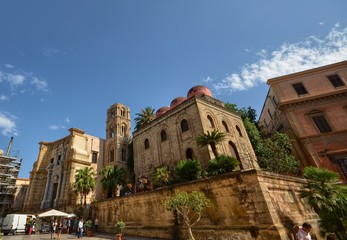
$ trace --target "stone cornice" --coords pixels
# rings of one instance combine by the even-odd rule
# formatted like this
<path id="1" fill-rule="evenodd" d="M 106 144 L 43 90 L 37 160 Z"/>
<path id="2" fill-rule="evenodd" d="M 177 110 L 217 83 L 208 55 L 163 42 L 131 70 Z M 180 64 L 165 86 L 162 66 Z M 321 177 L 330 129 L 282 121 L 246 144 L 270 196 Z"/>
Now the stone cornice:
<path id="1" fill-rule="evenodd" d="M 283 111 L 284 110 L 289 107 L 312 104 L 319 102 L 327 102 L 332 100 L 333 99 L 347 99 L 347 90 L 346 88 L 332 93 L 323 94 L 318 96 L 314 96 L 301 98 L 297 98 L 297 99 L 285 102 L 279 103 L 278 108 L 278 109 Z"/>

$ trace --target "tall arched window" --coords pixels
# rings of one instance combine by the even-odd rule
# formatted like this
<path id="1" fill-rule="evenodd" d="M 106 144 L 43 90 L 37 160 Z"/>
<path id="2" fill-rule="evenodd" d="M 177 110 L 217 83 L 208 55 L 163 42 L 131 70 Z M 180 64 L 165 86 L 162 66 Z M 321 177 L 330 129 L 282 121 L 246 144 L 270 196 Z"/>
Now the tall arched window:
<path id="1" fill-rule="evenodd" d="M 109 152 L 109 162 L 113 162 L 114 160 L 114 150 L 112 147 Z"/>
<path id="2" fill-rule="evenodd" d="M 222 124 L 224 127 L 225 131 L 229 133 L 230 132 L 227 124 L 223 119 Z"/>
<path id="3" fill-rule="evenodd" d="M 127 128 L 126 124 L 123 123 L 121 127 L 121 134 L 124 138 L 126 135 L 126 130 Z"/>
<path id="4" fill-rule="evenodd" d="M 242 133 L 239 127 L 236 125 L 236 130 L 237 130 L 240 137 L 242 137 Z"/>
<path id="5" fill-rule="evenodd" d="M 184 118 L 181 122 L 181 131 L 184 132 L 189 130 L 189 128 L 188 121 L 185 119 Z"/>
<path id="6" fill-rule="evenodd" d="M 149 140 L 147 139 L 145 139 L 144 144 L 145 149 L 148 149 L 150 147 L 149 142 Z"/>
<path id="7" fill-rule="evenodd" d="M 207 117 L 209 125 L 209 127 L 214 128 L 215 128 L 213 120 L 211 116 L 209 114 Z"/>
<path id="8" fill-rule="evenodd" d="M 111 127 L 109 130 L 109 138 L 113 138 L 115 135 L 114 131 Z"/>
<path id="9" fill-rule="evenodd" d="M 190 148 L 189 147 L 186 151 L 186 159 L 193 159 L 193 150 Z"/>
<path id="10" fill-rule="evenodd" d="M 123 146 L 122 151 L 122 161 L 125 162 L 126 160 L 126 146 Z"/>
<path id="11" fill-rule="evenodd" d="M 163 142 L 167 140 L 167 135 L 165 130 L 162 130 L 160 135 L 161 137 L 161 141 Z"/>

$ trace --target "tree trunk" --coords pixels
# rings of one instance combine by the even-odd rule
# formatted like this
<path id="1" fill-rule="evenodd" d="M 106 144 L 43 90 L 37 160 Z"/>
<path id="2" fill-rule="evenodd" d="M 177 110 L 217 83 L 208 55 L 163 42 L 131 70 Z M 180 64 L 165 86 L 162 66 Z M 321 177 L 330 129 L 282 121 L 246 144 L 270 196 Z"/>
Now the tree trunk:
<path id="1" fill-rule="evenodd" d="M 210 145 L 213 153 L 216 159 L 218 156 L 218 152 L 215 144 L 211 143 Z"/>
<path id="2" fill-rule="evenodd" d="M 191 227 L 188 227 L 188 231 L 190 236 L 189 240 L 195 240 L 194 236 L 193 235 Z"/>

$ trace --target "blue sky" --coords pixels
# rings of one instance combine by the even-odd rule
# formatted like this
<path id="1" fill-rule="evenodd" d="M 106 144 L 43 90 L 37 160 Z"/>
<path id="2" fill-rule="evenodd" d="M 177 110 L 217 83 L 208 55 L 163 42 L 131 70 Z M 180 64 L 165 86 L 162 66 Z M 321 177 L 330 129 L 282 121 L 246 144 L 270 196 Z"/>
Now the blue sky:
<path id="1" fill-rule="evenodd" d="M 133 120 L 138 112 L 147 106 L 157 109 L 163 106 L 169 106 L 172 99 L 179 96 L 185 96 L 192 86 L 201 84 L 210 88 L 214 97 L 226 102 L 235 103 L 239 107 L 251 107 L 256 109 L 259 116 L 268 89 L 267 79 L 332 63 L 347 60 L 347 2 L 343 0 L 323 1 L 319 0 L 265 1 L 249 0 L 238 1 L 224 0 L 177 0 L 173 1 L 159 0 L 119 0 L 29 1 L 5 0 L 0 2 L 0 148 L 6 150 L 10 137 L 14 137 L 12 151 L 24 160 L 19 176 L 28 177 L 34 163 L 37 159 L 40 141 L 55 141 L 69 134 L 68 129 L 74 127 L 82 129 L 91 135 L 105 138 L 106 109 L 118 101 L 130 107 Z"/>

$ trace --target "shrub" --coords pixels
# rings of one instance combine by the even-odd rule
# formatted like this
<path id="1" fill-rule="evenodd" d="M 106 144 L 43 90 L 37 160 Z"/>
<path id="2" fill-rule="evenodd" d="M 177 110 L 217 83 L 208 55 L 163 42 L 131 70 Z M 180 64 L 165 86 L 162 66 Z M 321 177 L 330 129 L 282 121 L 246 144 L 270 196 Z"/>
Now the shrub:
<path id="1" fill-rule="evenodd" d="M 216 176 L 216 175 L 225 173 L 230 172 L 233 170 L 240 164 L 238 160 L 230 156 L 221 155 L 213 159 L 212 159 L 208 161 L 208 165 L 207 172 L 208 176 Z"/>
<path id="2" fill-rule="evenodd" d="M 185 159 L 178 162 L 173 171 L 174 173 L 175 181 L 178 182 L 185 182 L 195 180 L 201 178 L 201 174 L 202 170 L 201 165 L 199 161 L 194 159 Z"/>
<path id="3" fill-rule="evenodd" d="M 159 167 L 155 169 L 155 172 L 152 180 L 153 182 L 153 187 L 155 188 L 165 186 L 169 184 L 170 178 L 170 171 L 165 167 Z"/>

